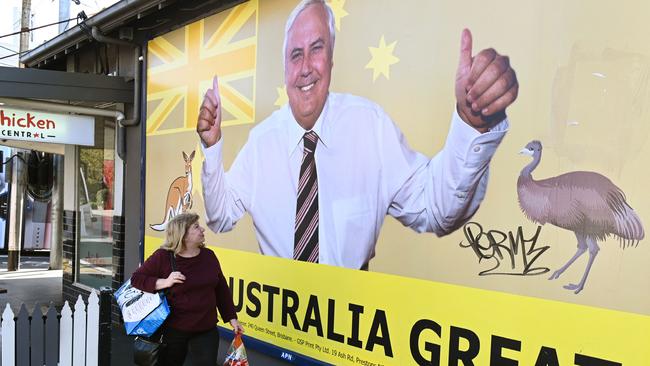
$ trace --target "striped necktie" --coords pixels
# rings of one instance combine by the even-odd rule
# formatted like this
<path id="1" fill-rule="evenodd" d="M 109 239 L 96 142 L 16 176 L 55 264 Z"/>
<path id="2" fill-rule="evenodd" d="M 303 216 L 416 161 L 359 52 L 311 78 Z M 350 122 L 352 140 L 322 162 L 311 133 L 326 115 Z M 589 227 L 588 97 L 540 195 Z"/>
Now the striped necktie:
<path id="1" fill-rule="evenodd" d="M 318 184 L 316 166 L 314 155 L 318 139 L 317 133 L 310 131 L 303 136 L 304 149 L 299 181 L 298 188 L 296 213 L 294 243 L 294 259 L 298 260 L 318 263 L 319 259 L 319 237 L 318 233 L 319 221 L 318 196 Z"/>

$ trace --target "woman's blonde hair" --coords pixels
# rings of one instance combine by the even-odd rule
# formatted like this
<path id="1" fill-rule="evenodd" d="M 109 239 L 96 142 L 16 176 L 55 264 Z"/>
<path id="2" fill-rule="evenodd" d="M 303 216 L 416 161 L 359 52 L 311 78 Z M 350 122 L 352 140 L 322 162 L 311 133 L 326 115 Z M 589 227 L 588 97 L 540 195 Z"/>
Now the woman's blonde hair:
<path id="1" fill-rule="evenodd" d="M 161 246 L 162 249 L 173 251 L 176 255 L 184 249 L 183 239 L 188 229 L 199 220 L 199 215 L 192 212 L 185 212 L 173 217 L 168 223 L 166 227 L 166 236 L 165 241 Z M 205 247 L 202 243 L 200 247 Z"/>

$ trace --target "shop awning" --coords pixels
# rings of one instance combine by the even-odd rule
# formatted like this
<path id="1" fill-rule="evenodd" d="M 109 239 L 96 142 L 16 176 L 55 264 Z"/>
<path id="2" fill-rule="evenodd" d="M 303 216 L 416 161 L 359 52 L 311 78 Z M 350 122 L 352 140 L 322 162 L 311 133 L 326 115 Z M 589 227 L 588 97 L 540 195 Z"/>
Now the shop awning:
<path id="1" fill-rule="evenodd" d="M 0 97 L 39 99 L 55 101 L 61 101 L 95 107 L 107 103 L 133 103 L 133 84 L 122 77 L 111 76 L 35 69 L 4 67 L 0 67 Z"/>

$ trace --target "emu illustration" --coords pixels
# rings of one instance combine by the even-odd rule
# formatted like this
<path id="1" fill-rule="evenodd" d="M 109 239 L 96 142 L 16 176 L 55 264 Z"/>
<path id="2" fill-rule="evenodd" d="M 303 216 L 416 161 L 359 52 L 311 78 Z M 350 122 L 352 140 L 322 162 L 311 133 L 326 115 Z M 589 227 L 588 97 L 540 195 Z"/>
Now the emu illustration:
<path id="1" fill-rule="evenodd" d="M 184 152 L 182 152 L 185 163 L 185 175 L 176 178 L 171 184 L 168 190 L 165 206 L 165 215 L 162 223 L 158 224 L 151 224 L 150 227 L 156 231 L 165 231 L 168 222 L 175 216 L 191 208 L 193 203 L 192 194 L 193 181 L 192 172 L 192 161 L 195 155 L 195 151 L 193 151 L 189 156 Z"/>
<path id="2" fill-rule="evenodd" d="M 577 239 L 577 251 L 567 263 L 552 274 L 549 279 L 557 279 L 578 258 L 588 250 L 589 256 L 587 266 L 579 283 L 565 285 L 564 289 L 573 290 L 576 295 L 583 289 L 592 265 L 599 250 L 598 241 L 602 241 L 611 235 L 617 236 L 622 247 L 637 245 L 644 237 L 644 230 L 641 220 L 626 201 L 624 193 L 606 177 L 594 172 L 580 171 L 570 172 L 554 177 L 541 180 L 533 180 L 532 172 L 540 162 L 542 154 L 542 145 L 540 141 L 535 140 L 528 143 L 519 153 L 533 156 L 533 161 L 522 169 L 517 182 L 517 188 L 519 204 L 524 214 L 532 221 L 542 225 L 548 223 L 574 232 Z"/>

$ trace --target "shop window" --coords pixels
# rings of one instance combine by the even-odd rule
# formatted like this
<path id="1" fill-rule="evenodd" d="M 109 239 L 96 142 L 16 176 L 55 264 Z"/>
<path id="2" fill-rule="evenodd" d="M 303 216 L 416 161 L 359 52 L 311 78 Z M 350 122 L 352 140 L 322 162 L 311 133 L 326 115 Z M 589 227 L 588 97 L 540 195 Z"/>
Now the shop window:
<path id="1" fill-rule="evenodd" d="M 107 123 L 102 127 L 103 133 L 103 146 L 78 147 L 78 160 L 79 164 L 78 173 L 78 231 L 76 274 L 76 279 L 78 283 L 94 288 L 111 285 L 113 267 L 112 258 L 113 240 L 112 233 L 113 215 L 114 165 L 114 125 Z"/>

